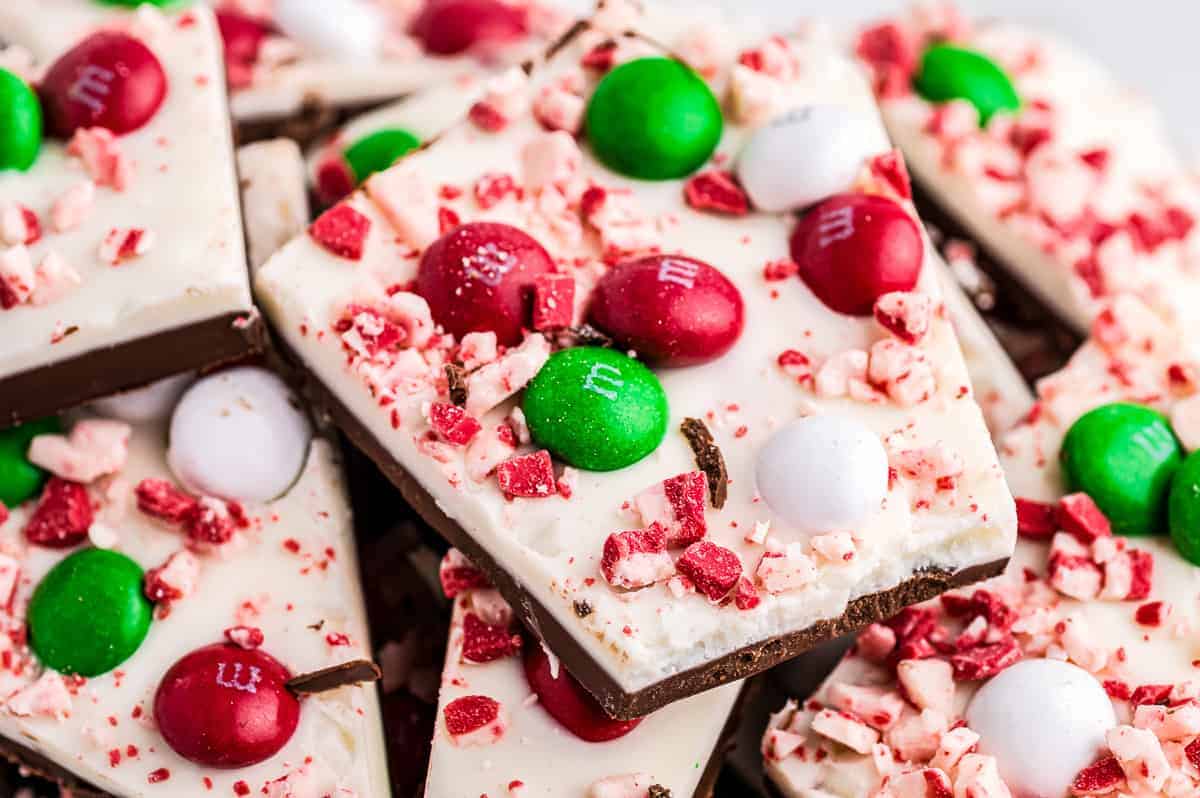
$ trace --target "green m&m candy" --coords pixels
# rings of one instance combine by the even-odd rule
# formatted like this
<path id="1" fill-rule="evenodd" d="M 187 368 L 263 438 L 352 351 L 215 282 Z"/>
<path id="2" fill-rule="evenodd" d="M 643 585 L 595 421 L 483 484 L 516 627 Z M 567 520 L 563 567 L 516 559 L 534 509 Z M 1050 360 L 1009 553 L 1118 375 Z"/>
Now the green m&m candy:
<path id="1" fill-rule="evenodd" d="M 0 69 L 0 170 L 13 169 L 26 170 L 35 162 L 41 144 L 43 123 L 41 106 L 33 89 L 22 79 L 8 70 Z"/>
<path id="2" fill-rule="evenodd" d="M 1180 554 L 1191 563 L 1200 565 L 1200 451 L 1196 451 L 1187 457 L 1174 476 L 1168 502 L 1168 519 L 1170 534 L 1173 542 Z"/>
<path id="3" fill-rule="evenodd" d="M 1064 439 L 1060 455 L 1068 490 L 1086 492 L 1107 516 L 1115 532 L 1124 535 L 1159 534 L 1165 530 L 1168 492 L 1173 478 L 1182 461 L 1182 449 L 1167 420 L 1162 414 L 1140 405 L 1125 403 L 1113 403 L 1096 408 L 1080 417 L 1069 429 Z"/>
<path id="4" fill-rule="evenodd" d="M 720 105 L 707 84 L 691 68 L 676 60 L 660 57 L 647 57 L 628 62 L 612 70 L 596 87 L 586 110 L 586 133 L 595 156 L 610 169 L 631 177 L 653 180 L 673 179 L 688 175 L 705 163 L 716 149 L 722 134 L 723 120 Z"/>
<path id="5" fill-rule="evenodd" d="M 1004 110 L 1014 111 L 1020 108 L 1020 100 L 1009 78 L 1000 67 L 987 57 L 977 52 L 945 44 L 931 46 L 924 54 L 919 71 L 914 80 L 914 88 L 925 99 L 935 102 L 944 102 L 956 99 L 968 100 L 978 110 L 981 126 L 986 124 L 994 113 Z"/>
<path id="6" fill-rule="evenodd" d="M 12 508 L 37 494 L 47 478 L 46 473 L 27 459 L 27 452 L 31 441 L 36 435 L 60 433 L 62 429 L 57 417 L 49 417 L 0 431 L 0 503 Z"/>
<path id="7" fill-rule="evenodd" d="M 593 471 L 609 471 L 619 469 L 637 462 L 658 447 L 665 435 L 669 413 L 666 395 L 656 376 L 643 364 L 617 351 L 594 347 L 580 347 L 561 351 L 551 356 L 526 389 L 522 408 L 534 440 L 571 465 Z"/>
<path id="8" fill-rule="evenodd" d="M 153 608 L 143 593 L 143 569 L 125 555 L 113 551 L 93 548 L 78 551 L 65 558 L 47 573 L 35 590 L 29 605 L 27 617 L 30 645 L 44 665 L 61 673 L 93 677 L 114 669 L 130 657 L 142 643 L 150 626 Z"/>
<path id="9" fill-rule="evenodd" d="M 358 139 L 343 151 L 343 155 L 353 172 L 356 183 L 360 183 L 372 174 L 388 168 L 400 157 L 420 145 L 419 139 L 408 131 L 396 128 L 387 128 L 375 132 Z"/>

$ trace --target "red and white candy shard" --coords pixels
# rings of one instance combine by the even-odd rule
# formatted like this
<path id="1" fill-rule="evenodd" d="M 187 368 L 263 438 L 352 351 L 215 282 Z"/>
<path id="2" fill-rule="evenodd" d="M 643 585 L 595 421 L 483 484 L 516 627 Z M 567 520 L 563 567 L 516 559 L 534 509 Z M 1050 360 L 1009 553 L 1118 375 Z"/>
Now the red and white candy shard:
<path id="1" fill-rule="evenodd" d="M 340 202 L 370 222 L 353 260 L 312 232 L 291 242 L 257 273 L 258 295 L 287 343 L 380 444 L 510 577 L 497 585 L 518 609 L 532 600 L 545 605 L 596 664 L 579 674 L 592 690 L 599 672 L 630 693 L 739 649 L 840 616 L 853 598 L 895 586 L 935 562 L 951 570 L 1005 558 L 1015 537 L 1015 516 L 961 361 L 939 286 L 939 264 L 915 217 L 903 168 L 876 119 L 869 88 L 832 43 L 808 34 L 762 41 L 699 18 L 685 32 L 669 20 L 614 2 L 530 74 L 507 72 L 474 94 L 469 115 Z M 721 149 L 692 175 L 651 185 L 617 179 L 573 133 L 598 79 L 616 63 L 657 51 L 650 38 L 688 56 L 730 110 Z M 651 368 L 666 393 L 670 412 L 662 444 L 643 460 L 609 473 L 564 469 L 519 410 L 525 388 L 556 351 L 599 333 Z M 758 159 L 784 157 L 811 196 L 788 198 L 778 214 L 751 167 Z M 679 428 L 686 418 L 703 420 L 727 466 L 729 484 L 716 486 L 717 466 L 698 461 Z M 606 42 L 631 27 L 663 36 Z M 788 130 L 815 146 L 787 150 Z M 784 134 L 763 130 L 774 119 Z M 822 234 L 822 209 L 833 213 Z"/>

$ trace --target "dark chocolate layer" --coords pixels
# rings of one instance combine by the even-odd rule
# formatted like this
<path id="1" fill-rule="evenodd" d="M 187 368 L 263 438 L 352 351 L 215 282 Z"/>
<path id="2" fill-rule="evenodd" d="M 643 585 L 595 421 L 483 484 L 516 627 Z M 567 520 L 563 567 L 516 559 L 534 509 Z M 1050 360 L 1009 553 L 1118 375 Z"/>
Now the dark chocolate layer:
<path id="1" fill-rule="evenodd" d="M 265 326 L 256 312 L 235 312 L 164 331 L 110 347 L 89 351 L 67 359 L 41 366 L 0 379 L 0 429 L 59 412 L 91 400 L 143 386 L 160 379 L 188 371 L 221 365 L 261 353 L 266 347 Z"/>

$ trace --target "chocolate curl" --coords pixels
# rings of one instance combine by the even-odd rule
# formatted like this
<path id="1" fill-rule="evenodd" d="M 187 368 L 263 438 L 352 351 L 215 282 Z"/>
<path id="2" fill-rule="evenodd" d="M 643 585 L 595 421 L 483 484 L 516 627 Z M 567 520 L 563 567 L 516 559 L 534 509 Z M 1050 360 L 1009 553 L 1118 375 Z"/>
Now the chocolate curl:
<path id="1" fill-rule="evenodd" d="M 300 696 L 325 692 L 345 686 L 375 682 L 381 678 L 382 672 L 376 664 L 368 660 L 353 660 L 315 671 L 295 676 L 286 682 L 285 686 L 294 693 Z"/>
<path id="2" fill-rule="evenodd" d="M 727 496 L 728 473 L 724 459 L 704 421 L 696 418 L 685 418 L 682 423 L 680 429 L 693 451 L 698 469 L 706 474 L 710 501 L 714 509 L 721 509 L 726 502 Z"/>

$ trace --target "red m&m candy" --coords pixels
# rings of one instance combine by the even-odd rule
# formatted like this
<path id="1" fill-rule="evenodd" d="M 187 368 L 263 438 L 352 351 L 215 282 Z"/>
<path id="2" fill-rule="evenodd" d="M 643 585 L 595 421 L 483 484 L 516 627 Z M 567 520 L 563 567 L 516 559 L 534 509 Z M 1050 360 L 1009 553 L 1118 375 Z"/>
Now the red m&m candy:
<path id="1" fill-rule="evenodd" d="M 449 332 L 460 338 L 469 332 L 494 331 L 502 345 L 519 344 L 527 320 L 530 294 L 535 276 L 554 271 L 553 259 L 536 240 L 515 227 L 495 222 L 474 222 L 457 227 L 434 242 L 423 254 L 416 281 L 416 292 L 428 302 L 433 318 Z"/>
<path id="2" fill-rule="evenodd" d="M 506 42 L 521 38 L 527 33 L 528 28 L 525 10 L 518 6 L 495 0 L 428 0 L 424 8 L 412 24 L 410 31 L 423 45 L 428 52 L 439 55 L 454 55 L 480 44 Z"/>
<path id="3" fill-rule="evenodd" d="M 538 704 L 556 720 L 577 737 L 588 742 L 604 742 L 623 737 L 640 724 L 641 719 L 625 721 L 614 719 L 607 715 L 596 700 L 562 667 L 553 666 L 545 649 L 540 645 L 526 645 L 524 655 L 523 666 L 528 683 L 538 698 Z"/>
<path id="4" fill-rule="evenodd" d="M 801 219 L 791 237 L 790 246 L 792 258 L 799 266 L 799 274 L 812 291 L 833 311 L 852 315 L 870 315 L 877 297 L 889 292 L 913 290 L 918 280 L 923 260 L 923 240 L 918 226 L 908 213 L 895 201 L 876 195 L 845 194 L 835 196 L 819 204 Z"/>
<path id="5" fill-rule="evenodd" d="M 158 58 L 139 40 L 123 33 L 106 31 L 93 34 L 60 57 L 49 69 L 40 85 L 48 130 L 54 135 L 68 139 L 77 128 L 99 126 L 120 134 L 135 130 L 145 124 L 159 108 L 167 92 L 167 79 Z"/>
<path id="6" fill-rule="evenodd" d="M 277 753 L 292 737 L 299 719 L 300 703 L 285 685 L 291 674 L 283 665 L 260 649 L 249 650 L 223 643 L 200 648 L 178 660 L 167 672 L 160 683 L 154 700 L 154 714 L 159 730 L 170 747 L 181 756 L 200 765 L 217 768 L 238 768 L 262 762 Z"/>
<path id="7" fill-rule="evenodd" d="M 635 350 L 645 360 L 664 366 L 682 366 L 699 364 L 718 358 L 730 349 L 742 332 L 744 324 L 744 304 L 738 289 L 719 270 L 701 261 L 676 255 L 653 255 L 618 264 L 603 277 L 594 290 L 589 311 L 589 322 L 615 338 L 622 348 Z"/>

